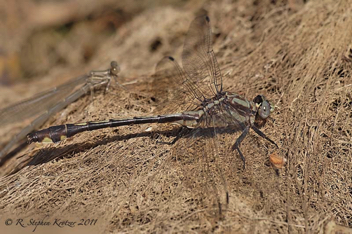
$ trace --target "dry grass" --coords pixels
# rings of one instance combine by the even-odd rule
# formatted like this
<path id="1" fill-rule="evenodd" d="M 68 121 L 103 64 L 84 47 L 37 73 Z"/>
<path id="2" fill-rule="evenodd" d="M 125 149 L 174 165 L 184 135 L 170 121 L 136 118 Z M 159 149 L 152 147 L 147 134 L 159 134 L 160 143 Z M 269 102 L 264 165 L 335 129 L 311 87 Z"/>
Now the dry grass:
<path id="1" fill-rule="evenodd" d="M 214 48 L 224 76 L 224 85 L 227 90 L 243 93 L 249 100 L 260 92 L 278 106 L 272 117 L 275 121 L 267 123 L 263 131 L 280 145 L 277 154 L 288 159 L 284 169 L 276 170 L 270 165 L 269 156 L 274 150 L 273 146 L 251 133 L 244 141 L 241 148 L 247 160 L 247 168 L 242 171 L 242 163 L 237 154 L 229 150 L 238 135 L 226 134 L 218 136 L 215 146 L 206 144 L 200 138 L 192 141 L 185 137 L 174 145 L 159 144 L 159 140 L 172 141 L 178 127 L 167 125 L 131 126 L 85 133 L 61 143 L 36 149 L 29 149 L 17 157 L 17 162 L 29 155 L 33 157 L 28 165 L 13 175 L 0 178 L 0 195 L 1 221 L 10 215 L 14 217 L 41 217 L 46 214 L 51 218 L 63 217 L 98 218 L 99 229 L 104 232 L 192 232 L 285 233 L 322 233 L 326 224 L 332 219 L 339 225 L 352 227 L 352 152 L 352 82 L 351 75 L 352 61 L 346 53 L 352 41 L 352 6 L 349 1 L 317 0 L 304 4 L 299 1 L 277 1 L 276 5 L 268 1 L 261 1 L 256 5 L 251 1 L 239 1 L 232 3 L 225 1 L 206 4 L 216 36 Z M 151 67 L 176 44 L 180 46 L 188 26 L 187 20 L 179 19 L 181 15 L 192 20 L 194 12 L 183 12 L 167 8 L 171 21 L 164 19 L 165 13 L 162 9 L 144 13 L 126 25 L 135 35 L 116 38 L 124 46 L 116 56 L 125 62 L 121 69 L 129 69 L 128 74 L 142 74 L 146 67 Z M 163 103 L 149 91 L 151 82 L 146 78 L 137 78 L 136 83 L 128 85 L 129 91 L 120 90 L 99 95 L 81 111 L 74 111 L 88 100 L 83 99 L 69 106 L 71 114 L 64 120 L 56 116 L 54 124 L 112 118 L 153 115 L 156 106 Z M 217 157 L 208 169 L 205 164 L 202 152 L 213 150 L 217 146 Z M 151 44 L 157 37 L 162 41 L 162 47 L 156 51 L 149 50 Z M 221 216 L 213 199 L 219 196 L 223 205 Z M 224 190 L 229 191 L 230 201 L 227 206 L 224 201 Z M 108 45 L 113 45 L 114 41 L 102 48 L 111 58 L 116 50 L 107 53 Z M 153 32 L 159 25 L 155 19 L 159 20 L 162 31 Z M 170 31 L 165 29 L 178 31 L 174 40 Z M 145 36 L 146 41 L 135 44 Z M 148 24 L 147 17 L 156 25 Z M 142 32 L 143 26 L 151 29 Z M 175 49 L 176 55 L 183 48 Z M 151 126 L 153 131 L 144 131 Z M 127 81 L 135 79 L 126 77 Z"/>

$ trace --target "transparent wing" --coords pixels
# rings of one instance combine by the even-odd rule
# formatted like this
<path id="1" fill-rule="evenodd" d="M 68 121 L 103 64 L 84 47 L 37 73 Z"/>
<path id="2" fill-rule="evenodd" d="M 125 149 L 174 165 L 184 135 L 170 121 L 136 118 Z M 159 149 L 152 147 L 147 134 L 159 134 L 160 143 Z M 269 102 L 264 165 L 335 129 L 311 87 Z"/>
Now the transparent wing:
<path id="1" fill-rule="evenodd" d="M 6 124 L 19 122 L 31 117 L 36 116 L 48 109 L 54 105 L 60 100 L 67 96 L 76 87 L 85 83 L 88 76 L 84 75 L 51 90 L 40 93 L 31 98 L 0 110 L 0 126 L 6 125 Z"/>
<path id="2" fill-rule="evenodd" d="M 153 76 L 153 80 L 151 89 L 156 99 L 161 100 L 162 105 L 158 107 L 165 111 L 176 111 L 182 106 L 184 107 L 180 110 L 184 111 L 187 109 L 184 104 L 187 103 L 193 106 L 201 103 L 204 98 L 204 94 L 203 94 L 195 83 L 191 81 L 187 75 L 179 65 L 175 59 L 171 57 L 164 57 L 156 66 L 155 73 Z M 163 106 L 164 105 L 168 105 L 167 107 Z"/>
<path id="3" fill-rule="evenodd" d="M 227 184 L 222 168 L 222 161 L 226 154 L 225 148 L 227 147 L 219 138 L 216 133 L 215 128 L 199 128 L 193 130 L 187 135 L 177 141 L 171 152 L 172 152 L 173 157 L 179 165 L 182 175 L 183 186 L 190 191 L 189 195 L 189 199 L 195 201 L 196 205 L 195 210 L 203 210 L 207 219 L 211 219 L 218 220 L 227 204 L 228 197 Z"/>
<path id="4" fill-rule="evenodd" d="M 182 55 L 182 64 L 185 71 L 193 82 L 195 82 L 198 84 L 208 84 L 205 86 L 199 86 L 203 88 L 201 91 L 209 97 L 211 97 L 218 93 L 222 92 L 222 77 L 221 72 L 213 51 L 212 46 L 210 20 L 208 16 L 204 15 L 198 17 L 193 20 L 191 24 L 185 40 L 184 47 Z"/>
<path id="5" fill-rule="evenodd" d="M 204 98 L 204 96 L 195 83 L 192 82 L 187 76 L 187 75 L 182 69 L 173 57 L 165 57 L 157 64 L 156 69 L 156 74 L 159 75 L 163 75 L 167 77 L 171 76 L 174 80 L 175 78 L 175 83 L 182 84 L 182 85 L 193 97 L 201 102 Z"/>

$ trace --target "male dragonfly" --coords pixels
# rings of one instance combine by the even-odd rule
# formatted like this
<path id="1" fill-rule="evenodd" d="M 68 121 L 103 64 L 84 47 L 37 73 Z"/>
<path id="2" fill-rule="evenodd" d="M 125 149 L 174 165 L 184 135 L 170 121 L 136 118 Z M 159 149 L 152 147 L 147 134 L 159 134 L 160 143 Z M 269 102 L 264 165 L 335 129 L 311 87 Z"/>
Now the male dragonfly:
<path id="1" fill-rule="evenodd" d="M 212 48 L 210 21 L 209 16 L 203 15 L 194 19 L 191 24 L 185 40 L 182 56 L 183 70 L 178 64 L 173 57 L 166 57 L 157 64 L 156 71 L 156 75 L 170 74 L 186 88 L 193 99 L 198 102 L 198 106 L 194 110 L 171 114 L 146 117 L 135 117 L 127 119 L 112 119 L 104 121 L 96 121 L 74 124 L 69 124 L 54 126 L 28 134 L 27 138 L 29 142 L 57 142 L 85 131 L 90 131 L 104 128 L 117 127 L 127 125 L 157 123 L 177 123 L 182 125 L 195 131 L 198 129 L 213 129 L 214 134 L 220 129 L 229 128 L 241 131 L 241 134 L 233 144 L 232 149 L 238 152 L 243 162 L 243 166 L 245 169 L 245 159 L 239 147 L 241 143 L 248 133 L 249 129 L 253 129 L 257 134 L 272 143 L 277 147 L 276 143 L 266 136 L 263 132 L 259 130 L 256 122 L 261 122 L 267 119 L 274 108 L 266 98 L 262 95 L 258 95 L 251 101 L 240 95 L 224 91 L 223 88 L 221 72 Z"/>

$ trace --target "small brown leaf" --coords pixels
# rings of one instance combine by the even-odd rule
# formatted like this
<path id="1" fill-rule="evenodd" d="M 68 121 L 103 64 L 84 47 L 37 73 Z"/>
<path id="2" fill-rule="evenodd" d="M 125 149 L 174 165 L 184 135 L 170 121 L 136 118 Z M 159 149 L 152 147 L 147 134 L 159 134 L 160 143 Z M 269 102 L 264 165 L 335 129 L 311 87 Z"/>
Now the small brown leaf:
<path id="1" fill-rule="evenodd" d="M 279 169 L 283 168 L 286 163 L 287 160 L 284 158 L 280 156 L 275 152 L 271 154 L 270 153 L 269 159 L 272 164 L 275 168 Z"/>

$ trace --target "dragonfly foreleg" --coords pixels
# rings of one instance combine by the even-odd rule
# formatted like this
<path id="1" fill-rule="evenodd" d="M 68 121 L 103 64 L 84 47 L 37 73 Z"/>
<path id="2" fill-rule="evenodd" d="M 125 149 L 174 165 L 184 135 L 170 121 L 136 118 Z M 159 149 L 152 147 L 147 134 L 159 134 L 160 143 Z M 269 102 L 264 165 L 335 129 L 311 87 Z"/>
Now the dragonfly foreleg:
<path id="1" fill-rule="evenodd" d="M 249 127 L 246 127 L 243 131 L 242 133 L 236 141 L 234 145 L 232 146 L 232 150 L 237 150 L 243 162 L 243 169 L 245 169 L 245 158 L 239 148 L 240 143 L 241 143 L 248 133 L 249 131 Z"/>
<path id="2" fill-rule="evenodd" d="M 255 126 L 251 126 L 252 129 L 260 136 L 267 140 L 273 144 L 278 148 L 277 144 L 272 140 L 269 138 L 261 131 L 256 127 Z"/>

